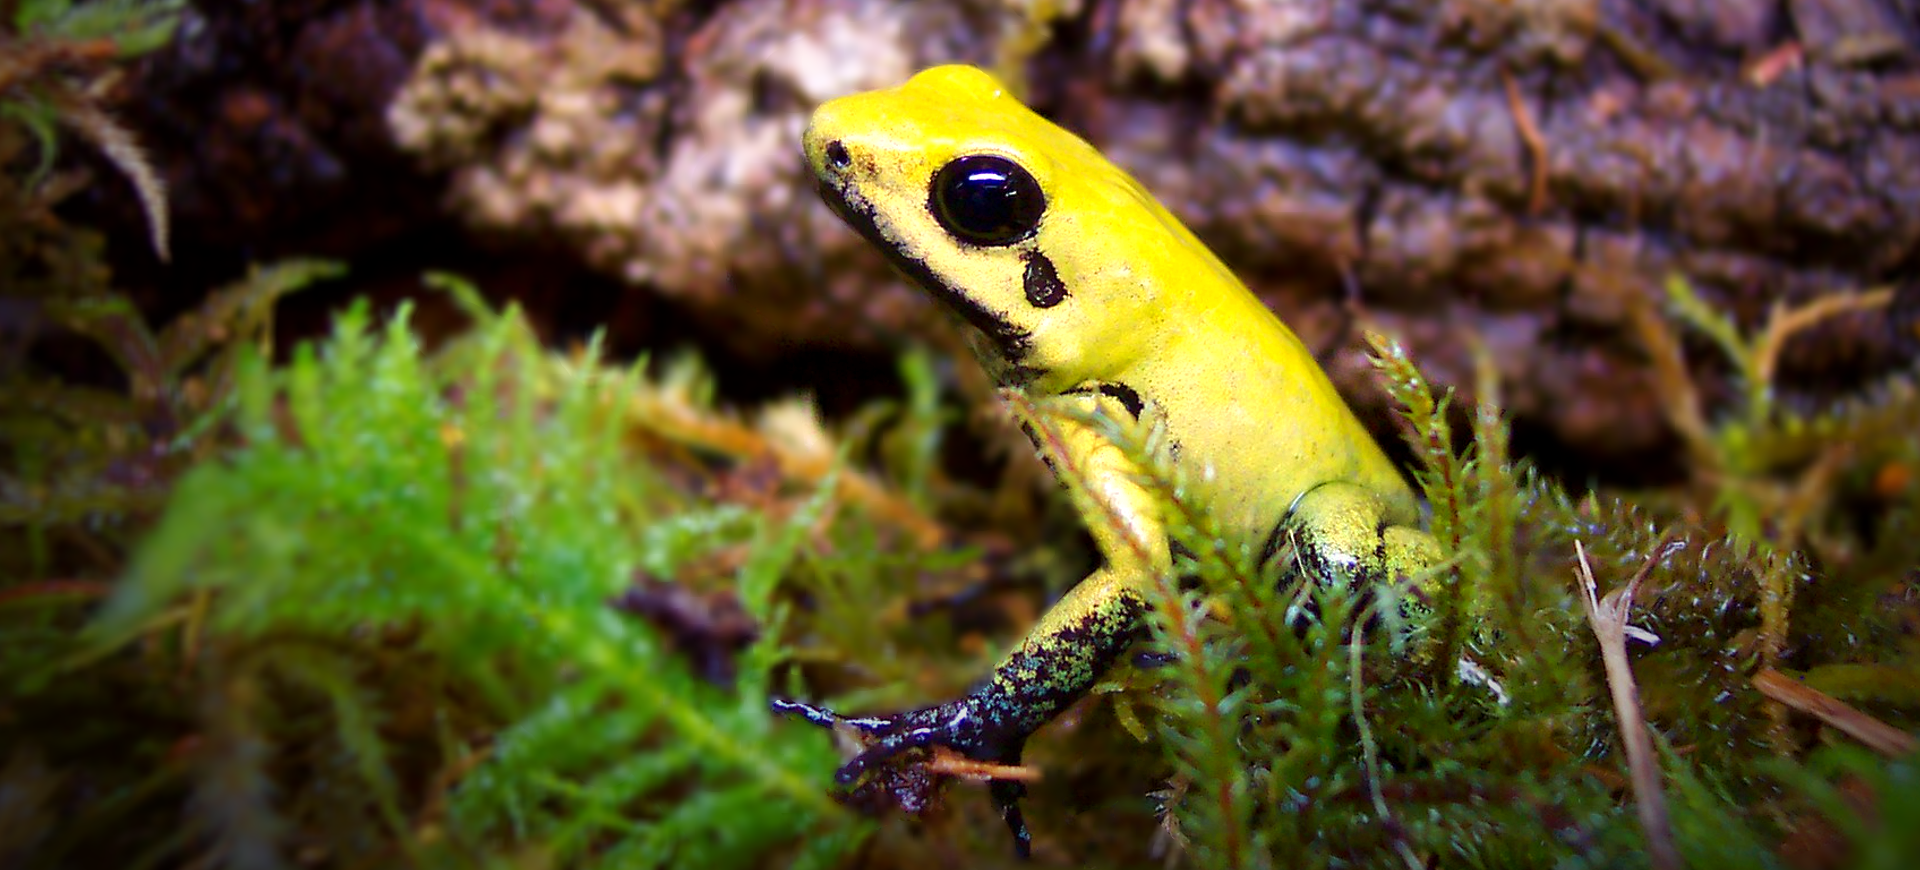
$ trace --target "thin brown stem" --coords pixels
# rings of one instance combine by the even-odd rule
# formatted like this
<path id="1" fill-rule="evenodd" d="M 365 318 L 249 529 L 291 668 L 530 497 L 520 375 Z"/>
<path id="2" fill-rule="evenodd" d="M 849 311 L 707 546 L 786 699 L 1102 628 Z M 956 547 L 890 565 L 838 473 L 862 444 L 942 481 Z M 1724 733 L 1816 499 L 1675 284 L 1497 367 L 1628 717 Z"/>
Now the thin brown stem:
<path id="1" fill-rule="evenodd" d="M 1622 742 L 1627 756 L 1636 805 L 1653 866 L 1658 870 L 1680 870 L 1684 865 L 1676 846 L 1666 806 L 1659 765 L 1639 700 L 1625 645 L 1629 634 L 1646 638 L 1646 634 L 1627 625 L 1633 598 L 1638 586 L 1676 546 L 1670 536 L 1654 549 L 1644 565 L 1624 587 L 1599 600 L 1595 580 L 1582 543 L 1576 540 L 1577 574 L 1584 587 L 1582 598 L 1590 625 L 1599 642 Z"/>
<path id="2" fill-rule="evenodd" d="M 1818 719 L 1888 757 L 1900 757 L 1912 754 L 1920 744 L 1913 735 L 1885 723 L 1831 696 L 1805 685 L 1772 668 L 1764 668 L 1752 678 L 1752 685 L 1769 699 Z"/>

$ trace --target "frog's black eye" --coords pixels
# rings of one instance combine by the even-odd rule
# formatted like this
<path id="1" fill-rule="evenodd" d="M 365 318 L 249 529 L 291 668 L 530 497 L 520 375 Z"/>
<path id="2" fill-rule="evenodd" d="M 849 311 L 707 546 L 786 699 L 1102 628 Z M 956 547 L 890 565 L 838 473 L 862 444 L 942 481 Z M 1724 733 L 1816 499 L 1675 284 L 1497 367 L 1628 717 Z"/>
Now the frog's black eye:
<path id="1" fill-rule="evenodd" d="M 1023 240 L 1036 231 L 1046 207 L 1046 198 L 1033 176 L 1011 160 L 996 155 L 974 155 L 959 158 L 947 163 L 933 178 L 930 193 L 930 206 L 937 220 L 945 230 L 960 240 L 981 246 L 1004 246 Z"/>

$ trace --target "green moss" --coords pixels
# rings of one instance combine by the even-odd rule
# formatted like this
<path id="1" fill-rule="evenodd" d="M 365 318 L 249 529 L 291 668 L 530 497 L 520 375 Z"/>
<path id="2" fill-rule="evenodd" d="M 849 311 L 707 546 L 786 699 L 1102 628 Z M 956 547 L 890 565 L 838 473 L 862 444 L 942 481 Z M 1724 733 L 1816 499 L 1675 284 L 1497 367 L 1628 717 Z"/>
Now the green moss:
<path id="1" fill-rule="evenodd" d="M 940 468 L 954 413 L 923 355 L 903 361 L 906 398 L 867 409 L 836 434 L 794 402 L 742 416 L 714 406 L 712 381 L 690 360 L 630 371 L 540 347 L 518 315 L 491 312 L 461 283 L 435 279 L 475 321 L 471 333 L 431 353 L 418 346 L 402 309 L 382 320 L 363 304 L 341 316 L 332 336 L 270 366 L 264 351 L 273 300 L 336 269 L 297 262 L 258 272 L 157 331 L 94 279 L 46 285 L 50 322 L 100 346 L 125 374 L 125 389 L 82 387 L 24 369 L 5 392 L 7 578 L 0 590 L 0 718 L 1 862 L 26 866 L 341 863 L 751 866 L 774 863 L 908 865 L 942 854 L 987 863 L 1008 853 L 984 796 L 963 792 L 919 827 L 871 827 L 833 801 L 834 748 L 813 728 L 770 721 L 769 695 L 829 696 L 840 707 L 894 709 L 953 694 L 991 665 L 994 638 L 1018 636 L 1016 578 L 1079 576 L 1070 545 L 1043 541 L 1016 554 L 931 519 L 932 511 L 985 514 L 986 496 Z M 1257 543 L 1222 535 L 1171 469 L 1153 467 L 1172 532 L 1194 555 L 1155 592 L 1152 641 L 1169 663 L 1121 676 L 1132 687 L 1081 706 L 1036 740 L 1032 758 L 1048 772 L 1029 802 L 1042 856 L 1126 864 L 1148 860 L 1148 816 L 1160 803 L 1171 846 L 1191 866 L 1641 866 L 1649 861 L 1596 643 L 1576 599 L 1573 547 L 1579 541 L 1605 592 L 1655 560 L 1630 620 L 1661 642 L 1629 646 L 1642 714 L 1655 730 L 1675 842 L 1689 862 L 1777 866 L 1809 843 L 1867 866 L 1898 866 L 1920 799 L 1912 758 L 1885 760 L 1754 691 L 1752 674 L 1771 665 L 1910 733 L 1916 721 L 1915 536 L 1915 393 L 1903 377 L 1830 409 L 1694 410 L 1701 477 L 1678 492 L 1569 494 L 1513 459 L 1489 382 L 1471 409 L 1435 392 L 1397 344 L 1376 342 L 1381 383 L 1399 404 L 1436 535 L 1449 549 L 1427 623 L 1399 624 L 1393 589 L 1359 597 L 1299 584 L 1286 554 L 1259 564 Z M 1145 463 L 1159 433 L 1090 417 Z M 665 617 L 615 605 L 665 589 L 696 603 Z M 1452 654 L 1410 662 L 1410 633 L 1436 631 Z M 1463 654 L 1495 676 L 1506 699 L 1452 667 Z M 1752 355 L 1760 344 L 1726 325 L 1712 346 Z M 1704 317 L 1679 310 L 1656 327 L 1678 354 L 1675 325 Z M 1139 713 L 1153 752 L 1116 726 Z M 1016 398 L 1020 414 L 1074 413 Z M 1694 385 L 1667 383 L 1677 410 Z"/>
<path id="2" fill-rule="evenodd" d="M 408 331 L 405 307 L 378 328 L 364 304 L 342 315 L 330 340 L 301 348 L 278 370 L 242 346 L 225 420 L 240 446 L 187 472 L 79 645 L 49 624 L 35 653 L 16 657 L 6 730 L 18 764 L 43 763 L 109 787 L 29 853 L 35 866 L 71 865 L 136 853 L 167 864 L 195 855 L 238 866 L 270 866 L 301 850 L 331 861 L 374 852 L 481 863 L 486 855 L 532 850 L 564 863 L 593 859 L 636 865 L 740 866 L 770 860 L 820 862 L 857 842 L 861 831 L 823 789 L 836 758 L 812 729 L 774 727 L 764 703 L 785 653 L 783 581 L 797 573 L 825 577 L 874 569 L 845 555 L 811 564 L 827 540 L 872 534 L 873 522 L 843 523 L 838 472 L 798 491 L 781 485 L 763 511 L 707 500 L 670 481 L 656 444 L 634 436 L 662 422 L 633 414 L 679 400 L 660 381 L 540 350 L 523 320 L 470 307 L 481 320 L 471 336 L 440 354 L 425 355 Z M 675 576 L 722 551 L 736 554 L 738 603 L 762 630 L 738 655 L 735 682 L 719 686 L 697 677 L 664 631 L 609 604 L 640 575 Z M 114 750 L 58 727 L 66 716 L 115 708 L 151 717 L 135 744 Z M 187 829 L 162 836 L 154 824 L 189 808 Z M 101 698 L 108 681 L 158 690 Z M 116 827 L 130 813 L 143 825 Z"/>

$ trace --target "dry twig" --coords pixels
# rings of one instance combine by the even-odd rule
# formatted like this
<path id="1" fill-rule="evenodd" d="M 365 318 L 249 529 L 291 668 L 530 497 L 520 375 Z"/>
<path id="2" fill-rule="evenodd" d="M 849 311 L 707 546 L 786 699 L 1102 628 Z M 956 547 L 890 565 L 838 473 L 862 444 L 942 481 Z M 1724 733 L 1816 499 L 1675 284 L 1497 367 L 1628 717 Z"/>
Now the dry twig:
<path id="1" fill-rule="evenodd" d="M 1041 781 L 1043 774 L 1039 768 L 1029 765 L 1009 765 L 969 758 L 945 747 L 934 746 L 926 769 L 935 774 L 976 781 L 1005 780 L 1029 783 Z"/>
<path id="2" fill-rule="evenodd" d="M 1914 736 L 1887 724 L 1833 697 L 1803 684 L 1772 668 L 1764 668 L 1752 678 L 1752 685 L 1769 699 L 1814 717 L 1888 757 L 1898 757 L 1912 754 L 1920 745 Z"/>
<path id="3" fill-rule="evenodd" d="M 1668 538 L 1663 539 L 1628 583 L 1602 600 L 1582 543 L 1576 540 L 1577 572 L 1584 588 L 1582 597 L 1590 624 L 1600 644 L 1603 660 L 1621 737 L 1628 760 L 1634 795 L 1653 866 L 1658 870 L 1679 870 L 1684 866 L 1676 846 L 1665 802 L 1659 766 L 1639 700 L 1625 646 L 1628 635 L 1655 643 L 1659 639 L 1627 623 L 1636 589 L 1657 565 L 1684 543 Z"/>
<path id="4" fill-rule="evenodd" d="M 1530 155 L 1531 165 L 1528 209 L 1531 216 L 1539 216 L 1546 207 L 1548 177 L 1548 151 L 1546 141 L 1521 95 L 1517 81 L 1510 72 L 1503 69 L 1501 75 L 1517 132 Z"/>

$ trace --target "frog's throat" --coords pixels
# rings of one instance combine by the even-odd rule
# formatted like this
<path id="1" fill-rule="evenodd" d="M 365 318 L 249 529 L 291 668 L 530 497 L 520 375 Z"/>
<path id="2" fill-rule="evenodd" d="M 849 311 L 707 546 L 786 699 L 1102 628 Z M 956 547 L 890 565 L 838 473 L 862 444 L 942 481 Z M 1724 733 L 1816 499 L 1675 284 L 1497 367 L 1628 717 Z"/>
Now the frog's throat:
<path id="1" fill-rule="evenodd" d="M 987 339 L 994 360 L 982 359 L 985 366 L 1003 386 L 1021 386 L 1036 380 L 1042 372 L 1023 364 L 1031 352 L 1031 333 L 984 306 L 961 289 L 945 281 L 920 258 L 910 254 L 878 224 L 873 207 L 862 198 L 827 180 L 817 179 L 816 187 L 822 199 L 843 221 L 885 254 L 895 268 Z"/>

